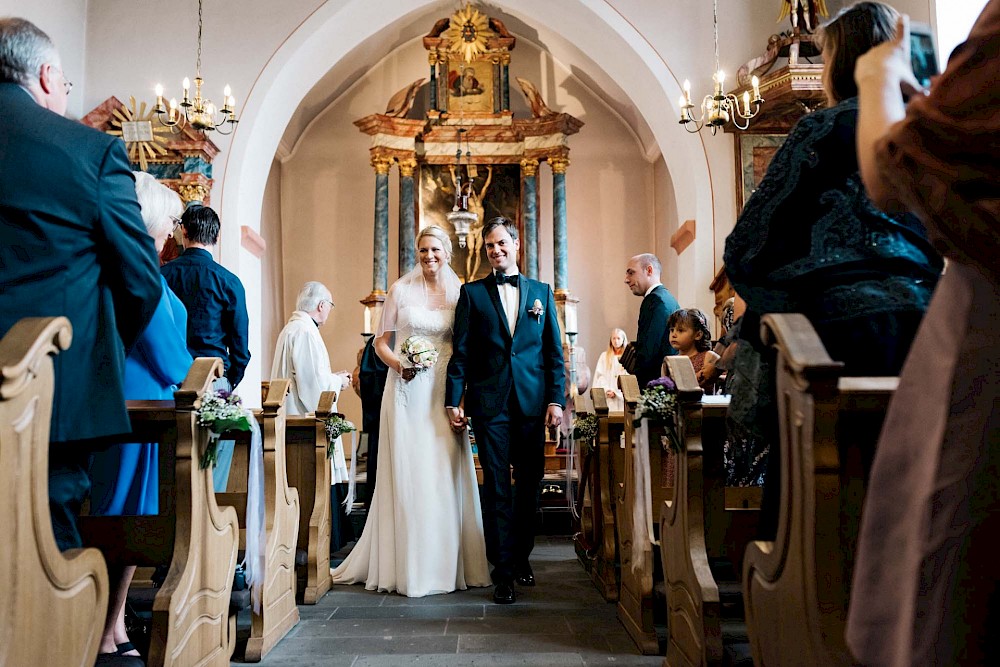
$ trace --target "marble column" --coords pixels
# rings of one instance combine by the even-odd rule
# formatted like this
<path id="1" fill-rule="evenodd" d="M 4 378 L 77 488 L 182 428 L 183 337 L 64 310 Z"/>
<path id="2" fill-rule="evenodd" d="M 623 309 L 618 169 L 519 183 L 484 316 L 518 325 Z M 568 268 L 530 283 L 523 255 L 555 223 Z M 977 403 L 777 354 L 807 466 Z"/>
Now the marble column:
<path id="1" fill-rule="evenodd" d="M 502 111 L 509 111 L 510 109 L 509 69 L 510 57 L 509 53 L 504 56 L 501 62 L 501 73 Z"/>
<path id="2" fill-rule="evenodd" d="M 493 112 L 498 113 L 502 111 L 502 72 L 499 58 L 495 56 L 492 60 L 493 70 Z"/>
<path id="3" fill-rule="evenodd" d="M 429 84 L 430 106 L 430 110 L 439 110 L 438 99 L 438 80 L 437 76 L 438 66 L 438 56 L 436 51 L 431 51 L 428 55 L 428 59 L 430 67 L 430 80 Z"/>
<path id="4" fill-rule="evenodd" d="M 389 173 L 392 163 L 391 158 L 373 157 L 371 163 L 376 173 L 376 183 L 374 229 L 373 293 L 386 293 L 388 286 L 389 222 Z"/>
<path id="5" fill-rule="evenodd" d="M 554 287 L 555 291 L 568 292 L 568 253 L 567 212 L 565 178 L 565 174 L 570 162 L 568 158 L 562 157 L 548 159 L 553 172 L 553 241 Z"/>
<path id="6" fill-rule="evenodd" d="M 403 275 L 415 265 L 415 237 L 416 231 L 414 174 L 417 164 L 414 158 L 398 160 L 400 179 L 399 206 L 399 235 L 398 248 L 399 276 Z"/>
<path id="7" fill-rule="evenodd" d="M 522 180 L 523 184 L 522 193 L 522 216 L 524 224 L 524 237 L 523 241 L 525 264 L 524 271 L 529 278 L 537 280 L 539 272 L 538 249 L 537 177 L 537 172 L 539 163 L 537 159 L 523 159 L 520 163 L 522 170 Z"/>

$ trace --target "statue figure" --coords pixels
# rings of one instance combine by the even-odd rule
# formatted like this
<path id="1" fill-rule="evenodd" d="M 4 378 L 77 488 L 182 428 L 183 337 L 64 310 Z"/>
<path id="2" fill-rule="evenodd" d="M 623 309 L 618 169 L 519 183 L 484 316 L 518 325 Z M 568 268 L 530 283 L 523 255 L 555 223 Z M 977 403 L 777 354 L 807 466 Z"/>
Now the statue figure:
<path id="1" fill-rule="evenodd" d="M 485 223 L 484 219 L 485 211 L 483 202 L 492 181 L 492 166 L 487 166 L 487 179 L 478 193 L 473 189 L 474 174 L 470 172 L 467 179 L 459 186 L 458 178 L 455 167 L 451 166 L 450 170 L 456 190 L 461 186 L 462 190 L 461 195 L 468 211 L 476 214 L 476 222 L 471 225 L 467 236 L 468 252 L 466 259 L 466 282 L 475 280 L 481 264 L 481 252 L 483 245 L 481 231 Z"/>
<path id="2" fill-rule="evenodd" d="M 819 16 L 828 17 L 829 13 L 825 4 L 825 0 L 781 0 L 781 12 L 778 18 L 778 22 L 790 15 L 793 32 L 797 32 L 801 21 L 804 25 L 804 32 L 811 33 L 819 24 Z"/>

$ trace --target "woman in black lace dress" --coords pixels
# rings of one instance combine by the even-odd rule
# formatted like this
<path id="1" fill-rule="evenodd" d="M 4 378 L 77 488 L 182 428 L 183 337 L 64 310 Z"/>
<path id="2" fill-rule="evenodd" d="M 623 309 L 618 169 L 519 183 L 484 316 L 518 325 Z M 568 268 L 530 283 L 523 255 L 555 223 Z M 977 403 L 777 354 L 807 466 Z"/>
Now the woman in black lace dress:
<path id="1" fill-rule="evenodd" d="M 726 242 L 724 261 L 731 284 L 748 305 L 740 329 L 741 346 L 757 352 L 734 362 L 752 382 L 731 399 L 730 417 L 758 436 L 757 443 L 778 443 L 773 367 L 759 340 L 759 317 L 770 312 L 800 312 L 809 317 L 832 358 L 845 363 L 848 375 L 898 375 L 941 271 L 943 262 L 928 242 L 923 227 L 914 216 L 884 214 L 867 199 L 860 177 L 855 147 L 857 90 L 853 77 L 855 61 L 869 49 L 894 37 L 897 11 L 882 3 L 862 2 L 845 9 L 823 28 L 824 84 L 829 106 L 801 118 L 777 153 Z M 779 493 L 778 456 L 774 447 L 767 463 L 760 537 L 772 538 L 776 528 Z"/>

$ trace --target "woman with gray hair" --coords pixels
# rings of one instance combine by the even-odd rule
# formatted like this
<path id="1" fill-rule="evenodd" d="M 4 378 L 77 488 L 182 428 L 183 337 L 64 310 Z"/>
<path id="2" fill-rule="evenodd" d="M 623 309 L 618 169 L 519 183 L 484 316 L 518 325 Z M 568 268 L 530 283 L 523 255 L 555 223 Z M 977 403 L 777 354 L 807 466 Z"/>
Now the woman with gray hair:
<path id="1" fill-rule="evenodd" d="M 184 306 L 161 277 L 162 296 L 152 319 L 126 358 L 124 388 L 126 400 L 169 400 L 186 375 L 193 361 L 186 347 L 187 312 Z M 96 454 L 91 467 L 92 486 L 91 515 L 158 515 L 158 443 L 129 443 L 112 446 Z M 183 206 L 178 195 L 147 173 L 135 172 L 137 195 L 145 228 L 159 253 L 179 221 Z M 109 621 L 102 638 L 101 653 L 115 652 L 121 655 L 138 655 L 128 637 L 124 621 L 124 604 L 135 566 L 125 568 L 121 581 L 111 583 L 118 586 L 109 602 Z"/>

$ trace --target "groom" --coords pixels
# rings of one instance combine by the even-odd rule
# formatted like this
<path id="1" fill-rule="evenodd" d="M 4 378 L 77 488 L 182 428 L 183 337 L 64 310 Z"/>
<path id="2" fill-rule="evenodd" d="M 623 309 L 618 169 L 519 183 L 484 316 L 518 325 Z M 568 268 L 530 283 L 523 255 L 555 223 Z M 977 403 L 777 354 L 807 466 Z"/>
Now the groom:
<path id="1" fill-rule="evenodd" d="M 454 351 L 449 364 L 445 402 L 452 427 L 459 431 L 466 425 L 466 413 L 473 424 L 483 473 L 483 513 L 487 556 L 493 565 L 494 601 L 502 605 L 515 602 L 514 582 L 533 587 L 534 577 L 528 559 L 534 543 L 534 529 L 539 487 L 543 475 L 545 426 L 558 427 L 562 420 L 564 384 L 564 364 L 553 295 L 548 285 L 519 275 L 516 258 L 519 248 L 518 231 L 511 221 L 499 216 L 488 222 L 481 232 L 493 275 L 462 286 L 456 309 L 453 340 Z M 511 465 L 516 485 L 512 491 L 510 472 Z"/>

